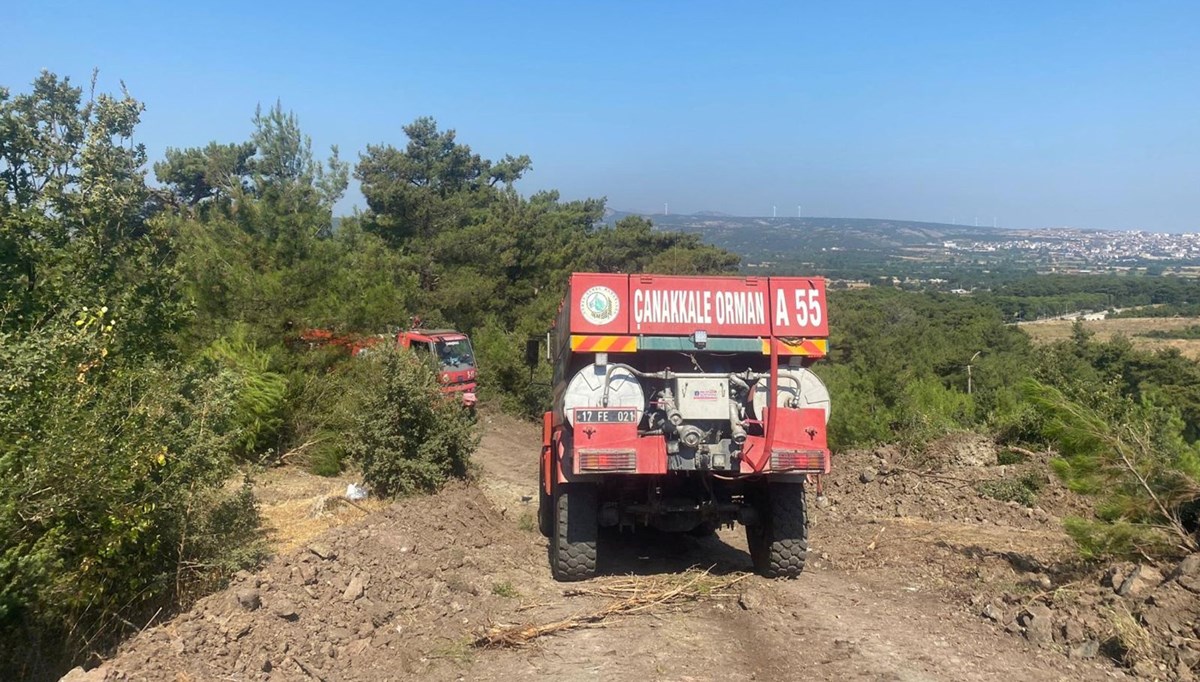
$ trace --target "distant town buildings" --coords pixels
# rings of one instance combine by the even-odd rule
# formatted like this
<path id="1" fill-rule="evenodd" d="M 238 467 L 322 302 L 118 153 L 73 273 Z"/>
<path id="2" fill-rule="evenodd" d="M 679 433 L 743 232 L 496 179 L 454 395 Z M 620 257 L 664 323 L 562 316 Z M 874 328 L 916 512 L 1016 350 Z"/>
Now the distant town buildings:
<path id="1" fill-rule="evenodd" d="M 943 241 L 942 248 L 947 251 L 986 254 L 1014 254 L 1025 253 L 1039 261 L 1048 264 L 1051 271 L 1068 271 L 1087 272 L 1089 267 L 1105 268 L 1119 265 L 1144 264 L 1148 261 L 1200 261 L 1200 233 L 1172 234 L 1139 231 L 1129 232 L 1109 232 L 1057 229 L 1052 231 L 1029 232 L 1019 237 L 995 241 Z"/>

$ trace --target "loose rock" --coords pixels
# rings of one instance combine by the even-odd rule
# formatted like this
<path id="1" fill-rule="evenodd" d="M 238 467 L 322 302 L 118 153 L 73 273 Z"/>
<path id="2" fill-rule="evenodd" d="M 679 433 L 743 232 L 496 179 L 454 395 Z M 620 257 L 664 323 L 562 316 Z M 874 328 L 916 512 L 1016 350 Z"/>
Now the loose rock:
<path id="1" fill-rule="evenodd" d="M 1094 657 L 1098 654 L 1100 644 L 1098 640 L 1093 639 L 1089 639 L 1070 649 L 1069 654 L 1070 658 L 1083 659 L 1089 659 Z"/>
<path id="2" fill-rule="evenodd" d="M 261 598 L 260 593 L 256 590 L 242 590 L 236 593 L 237 602 L 242 608 L 248 611 L 253 611 L 258 609 L 261 605 Z"/>
<path id="3" fill-rule="evenodd" d="M 1047 606 L 1040 604 L 1033 604 L 1026 608 L 1019 619 L 1021 623 L 1025 628 L 1025 636 L 1029 641 L 1040 644 L 1050 643 L 1053 639 L 1052 612 Z"/>
<path id="4" fill-rule="evenodd" d="M 750 611 L 760 608 L 763 602 L 763 596 L 757 589 L 747 589 L 738 595 L 738 604 L 742 609 Z"/>
<path id="5" fill-rule="evenodd" d="M 1116 590 L 1117 594 L 1121 596 L 1140 596 L 1152 590 L 1164 581 L 1160 572 L 1149 566 L 1138 565 L 1129 576 L 1128 575 Z"/>
<path id="6" fill-rule="evenodd" d="M 359 576 L 355 576 L 350 582 L 343 593 L 342 598 L 345 601 L 354 601 L 363 596 L 365 589 L 363 581 Z"/>
<path id="7" fill-rule="evenodd" d="M 314 543 L 309 546 L 309 550 L 315 555 L 322 559 L 329 561 L 337 558 L 337 552 L 330 548 L 329 546 L 322 543 Z"/>
<path id="8" fill-rule="evenodd" d="M 1196 576 L 1200 576 L 1200 552 L 1194 553 L 1183 559 L 1172 573 L 1172 577 L 1177 577 L 1181 575 Z"/>
<path id="9" fill-rule="evenodd" d="M 273 605 L 271 611 L 277 616 L 285 620 L 293 621 L 298 619 L 299 614 L 294 604 L 286 600 L 281 600 Z"/>

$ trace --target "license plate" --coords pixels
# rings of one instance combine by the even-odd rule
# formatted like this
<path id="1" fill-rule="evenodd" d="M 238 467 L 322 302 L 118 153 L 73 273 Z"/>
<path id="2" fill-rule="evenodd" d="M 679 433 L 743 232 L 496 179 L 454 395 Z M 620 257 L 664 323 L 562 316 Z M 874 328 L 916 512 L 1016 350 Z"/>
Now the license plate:
<path id="1" fill-rule="evenodd" d="M 577 408 L 574 413 L 576 423 L 634 423 L 636 419 L 636 410 L 623 408 Z"/>

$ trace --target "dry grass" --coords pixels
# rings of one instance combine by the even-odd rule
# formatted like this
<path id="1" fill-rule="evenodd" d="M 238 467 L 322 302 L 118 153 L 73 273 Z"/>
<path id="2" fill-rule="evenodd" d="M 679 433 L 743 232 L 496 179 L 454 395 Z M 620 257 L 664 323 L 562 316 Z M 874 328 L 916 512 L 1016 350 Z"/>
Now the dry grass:
<path id="1" fill-rule="evenodd" d="M 1132 664 L 1139 660 L 1151 659 L 1155 652 L 1154 642 L 1149 632 L 1141 625 L 1124 604 L 1118 603 L 1116 607 L 1110 612 L 1109 617 L 1114 636 L 1119 643 L 1127 663 Z"/>
<path id="2" fill-rule="evenodd" d="M 1185 356 L 1195 359 L 1200 359 L 1200 340 L 1158 339 L 1135 336 L 1138 334 L 1153 330 L 1177 330 L 1200 323 L 1200 318 L 1120 318 L 1105 320 L 1087 321 L 1083 323 L 1087 330 L 1094 333 L 1096 340 L 1107 341 L 1120 334 L 1128 337 L 1135 347 L 1150 350 L 1158 350 L 1168 348 L 1177 348 Z M 1034 342 L 1046 344 L 1071 338 L 1073 321 L 1065 320 L 1051 320 L 1021 324 L 1019 328 L 1028 333 Z"/>
<path id="3" fill-rule="evenodd" d="M 498 648 L 522 646 L 540 637 L 578 628 L 598 626 L 610 617 L 643 613 L 668 604 L 696 601 L 701 599 L 734 596 L 728 589 L 750 575 L 746 574 L 717 577 L 706 571 L 693 570 L 677 575 L 617 578 L 566 590 L 564 596 L 588 596 L 614 599 L 604 608 L 548 623 L 493 626 L 473 641 L 475 648 Z"/>
<path id="4" fill-rule="evenodd" d="M 277 553 L 283 553 L 305 544 L 328 529 L 362 518 L 366 513 L 378 511 L 388 506 L 387 502 L 373 497 L 350 504 L 343 498 L 347 485 L 355 480 L 346 476 L 329 478 L 314 475 L 296 467 L 286 466 L 266 471 L 255 479 L 254 488 L 271 548 Z"/>

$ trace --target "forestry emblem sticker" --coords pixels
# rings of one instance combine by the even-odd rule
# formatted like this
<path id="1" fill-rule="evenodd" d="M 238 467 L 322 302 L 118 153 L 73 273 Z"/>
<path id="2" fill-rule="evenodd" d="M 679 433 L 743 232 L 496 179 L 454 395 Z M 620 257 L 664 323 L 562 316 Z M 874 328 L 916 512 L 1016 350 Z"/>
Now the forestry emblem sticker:
<path id="1" fill-rule="evenodd" d="M 617 318 L 620 307 L 620 303 L 616 292 L 605 286 L 594 286 L 583 293 L 580 302 L 580 310 L 585 320 L 594 325 L 605 325 Z"/>

